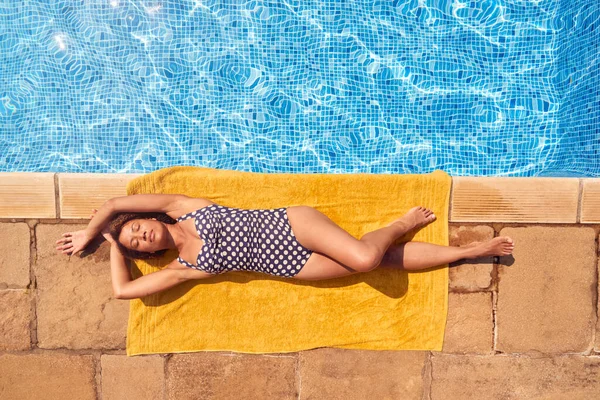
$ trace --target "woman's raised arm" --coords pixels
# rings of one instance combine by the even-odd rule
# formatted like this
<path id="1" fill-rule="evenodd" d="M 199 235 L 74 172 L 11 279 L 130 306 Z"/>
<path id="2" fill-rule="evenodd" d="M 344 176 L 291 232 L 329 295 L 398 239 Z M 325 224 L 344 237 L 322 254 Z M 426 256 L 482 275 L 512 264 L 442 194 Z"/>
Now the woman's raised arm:
<path id="1" fill-rule="evenodd" d="M 94 218 L 90 222 L 85 231 L 93 238 L 98 234 L 114 214 L 124 212 L 161 212 L 165 213 L 181 207 L 182 202 L 189 199 L 188 196 L 176 194 L 136 194 L 134 195 L 124 196 L 112 198 L 106 201 L 98 211 Z"/>
<path id="2" fill-rule="evenodd" d="M 94 215 L 94 216 L 90 221 L 87 228 L 85 229 L 86 233 L 89 238 L 93 238 L 98 235 L 110 220 L 114 212 L 112 205 L 111 200 L 107 200 Z"/>
<path id="3" fill-rule="evenodd" d="M 167 213 L 176 209 L 181 208 L 186 200 L 190 200 L 189 196 L 178 194 L 135 194 L 133 195 L 112 198 L 106 202 L 110 204 L 111 209 L 116 213 L 123 212 L 158 212 Z"/>
<path id="4" fill-rule="evenodd" d="M 136 195 L 117 197 L 108 200 L 103 204 L 85 229 L 78 231 L 64 233 L 62 238 L 55 243 L 63 245 L 56 250 L 61 250 L 65 254 L 72 255 L 84 249 L 90 241 L 94 239 L 106 226 L 114 214 L 122 212 L 140 212 L 144 213 L 151 212 L 161 212 L 166 213 L 180 208 L 184 208 L 185 202 L 192 199 L 186 195 L 174 194 L 136 194 Z"/>

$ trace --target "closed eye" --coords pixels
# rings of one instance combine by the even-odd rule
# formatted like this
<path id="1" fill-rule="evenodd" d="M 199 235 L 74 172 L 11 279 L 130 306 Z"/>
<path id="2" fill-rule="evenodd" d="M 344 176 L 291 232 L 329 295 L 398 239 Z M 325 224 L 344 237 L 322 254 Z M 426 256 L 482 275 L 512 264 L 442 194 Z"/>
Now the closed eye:
<path id="1" fill-rule="evenodd" d="M 137 239 L 135 239 L 131 239 L 130 243 L 131 247 L 135 248 L 136 247 L 137 247 L 138 242 Z M 133 230 L 135 224 L 132 224 L 131 227 L 131 232 L 135 231 L 134 230 L 134 228 Z M 133 244 L 134 242 L 134 240 L 135 240 L 135 247 Z"/>

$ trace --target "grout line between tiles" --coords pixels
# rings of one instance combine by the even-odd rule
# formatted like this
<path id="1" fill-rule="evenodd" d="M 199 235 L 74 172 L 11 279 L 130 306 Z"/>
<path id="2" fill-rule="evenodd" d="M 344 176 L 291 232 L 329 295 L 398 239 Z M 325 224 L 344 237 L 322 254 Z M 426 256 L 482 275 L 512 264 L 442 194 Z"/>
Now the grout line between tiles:
<path id="1" fill-rule="evenodd" d="M 94 358 L 96 373 L 96 391 L 97 399 L 99 400 L 103 400 L 102 385 L 102 364 L 101 360 L 102 356 L 102 353 L 98 354 L 94 354 Z"/>
<path id="2" fill-rule="evenodd" d="M 452 213 L 453 197 L 454 186 L 455 182 L 454 179 L 451 179 L 450 192 L 449 198 L 448 213 L 448 222 L 452 222 Z"/>
<path id="3" fill-rule="evenodd" d="M 59 178 L 58 173 L 54 173 L 54 186 L 55 206 L 55 214 L 58 220 L 59 219 L 61 218 L 60 206 L 59 179 Z"/>
<path id="4" fill-rule="evenodd" d="M 163 400 L 167 400 L 167 384 L 168 368 L 168 364 L 172 356 L 171 352 L 166 354 L 166 355 L 161 357 L 163 360 L 163 391 L 162 396 Z"/>
<path id="5" fill-rule="evenodd" d="M 28 224 L 30 235 L 30 241 L 29 274 L 30 276 L 28 288 L 31 290 L 32 298 L 31 310 L 32 312 L 30 324 L 30 348 L 32 349 L 37 347 L 38 341 L 37 332 L 38 328 L 37 307 L 37 281 L 34 269 L 34 265 L 37 259 L 37 243 L 36 230 L 37 224 L 35 220 Z"/>
<path id="6" fill-rule="evenodd" d="M 583 196 L 583 179 L 579 179 L 578 201 L 577 204 L 576 223 L 578 223 L 579 224 L 582 218 L 581 217 L 582 206 Z"/>
<path id="7" fill-rule="evenodd" d="M 298 386 L 298 394 L 297 399 L 300 400 L 301 398 L 301 394 L 302 386 L 300 370 L 300 352 L 296 353 L 295 373 L 297 378 Z"/>

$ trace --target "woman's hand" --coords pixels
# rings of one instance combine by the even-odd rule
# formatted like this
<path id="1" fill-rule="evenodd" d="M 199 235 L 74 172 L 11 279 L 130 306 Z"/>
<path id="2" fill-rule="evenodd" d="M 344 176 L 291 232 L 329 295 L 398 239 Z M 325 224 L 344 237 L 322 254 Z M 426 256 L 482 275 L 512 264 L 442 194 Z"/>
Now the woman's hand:
<path id="1" fill-rule="evenodd" d="M 69 232 L 62 234 L 63 238 L 58 240 L 55 244 L 62 244 L 62 246 L 57 247 L 56 250 L 62 250 L 62 253 L 65 254 L 72 255 L 84 249 L 94 237 L 89 237 L 87 230 L 78 230 L 80 231 Z M 108 226 L 103 229 L 102 233 L 106 240 L 112 243 L 114 241 L 108 232 Z M 97 210 L 95 208 L 89 218 L 92 219 Z"/>
<path id="2" fill-rule="evenodd" d="M 65 254 L 72 255 L 84 249 L 87 245 L 93 238 L 90 238 L 85 230 L 80 230 L 78 231 L 70 232 L 62 234 L 63 238 L 58 240 L 55 244 L 63 244 L 55 249 L 62 250 L 62 253 Z"/>

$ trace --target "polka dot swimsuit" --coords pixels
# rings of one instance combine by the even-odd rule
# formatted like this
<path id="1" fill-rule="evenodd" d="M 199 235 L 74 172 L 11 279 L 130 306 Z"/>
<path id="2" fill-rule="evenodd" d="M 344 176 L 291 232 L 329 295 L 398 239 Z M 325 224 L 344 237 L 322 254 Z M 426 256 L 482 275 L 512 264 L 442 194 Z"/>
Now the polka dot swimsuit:
<path id="1" fill-rule="evenodd" d="M 313 252 L 301 245 L 296 239 L 292 231 L 287 215 L 286 208 L 282 208 L 266 210 L 251 210 L 231 208 L 214 204 L 178 217 L 178 222 L 194 217 L 196 230 L 204 243 L 197 258 L 197 265 L 193 265 L 178 257 L 178 261 L 188 267 L 215 274 L 231 271 L 255 271 L 283 277 L 292 277 L 299 273 Z"/>

